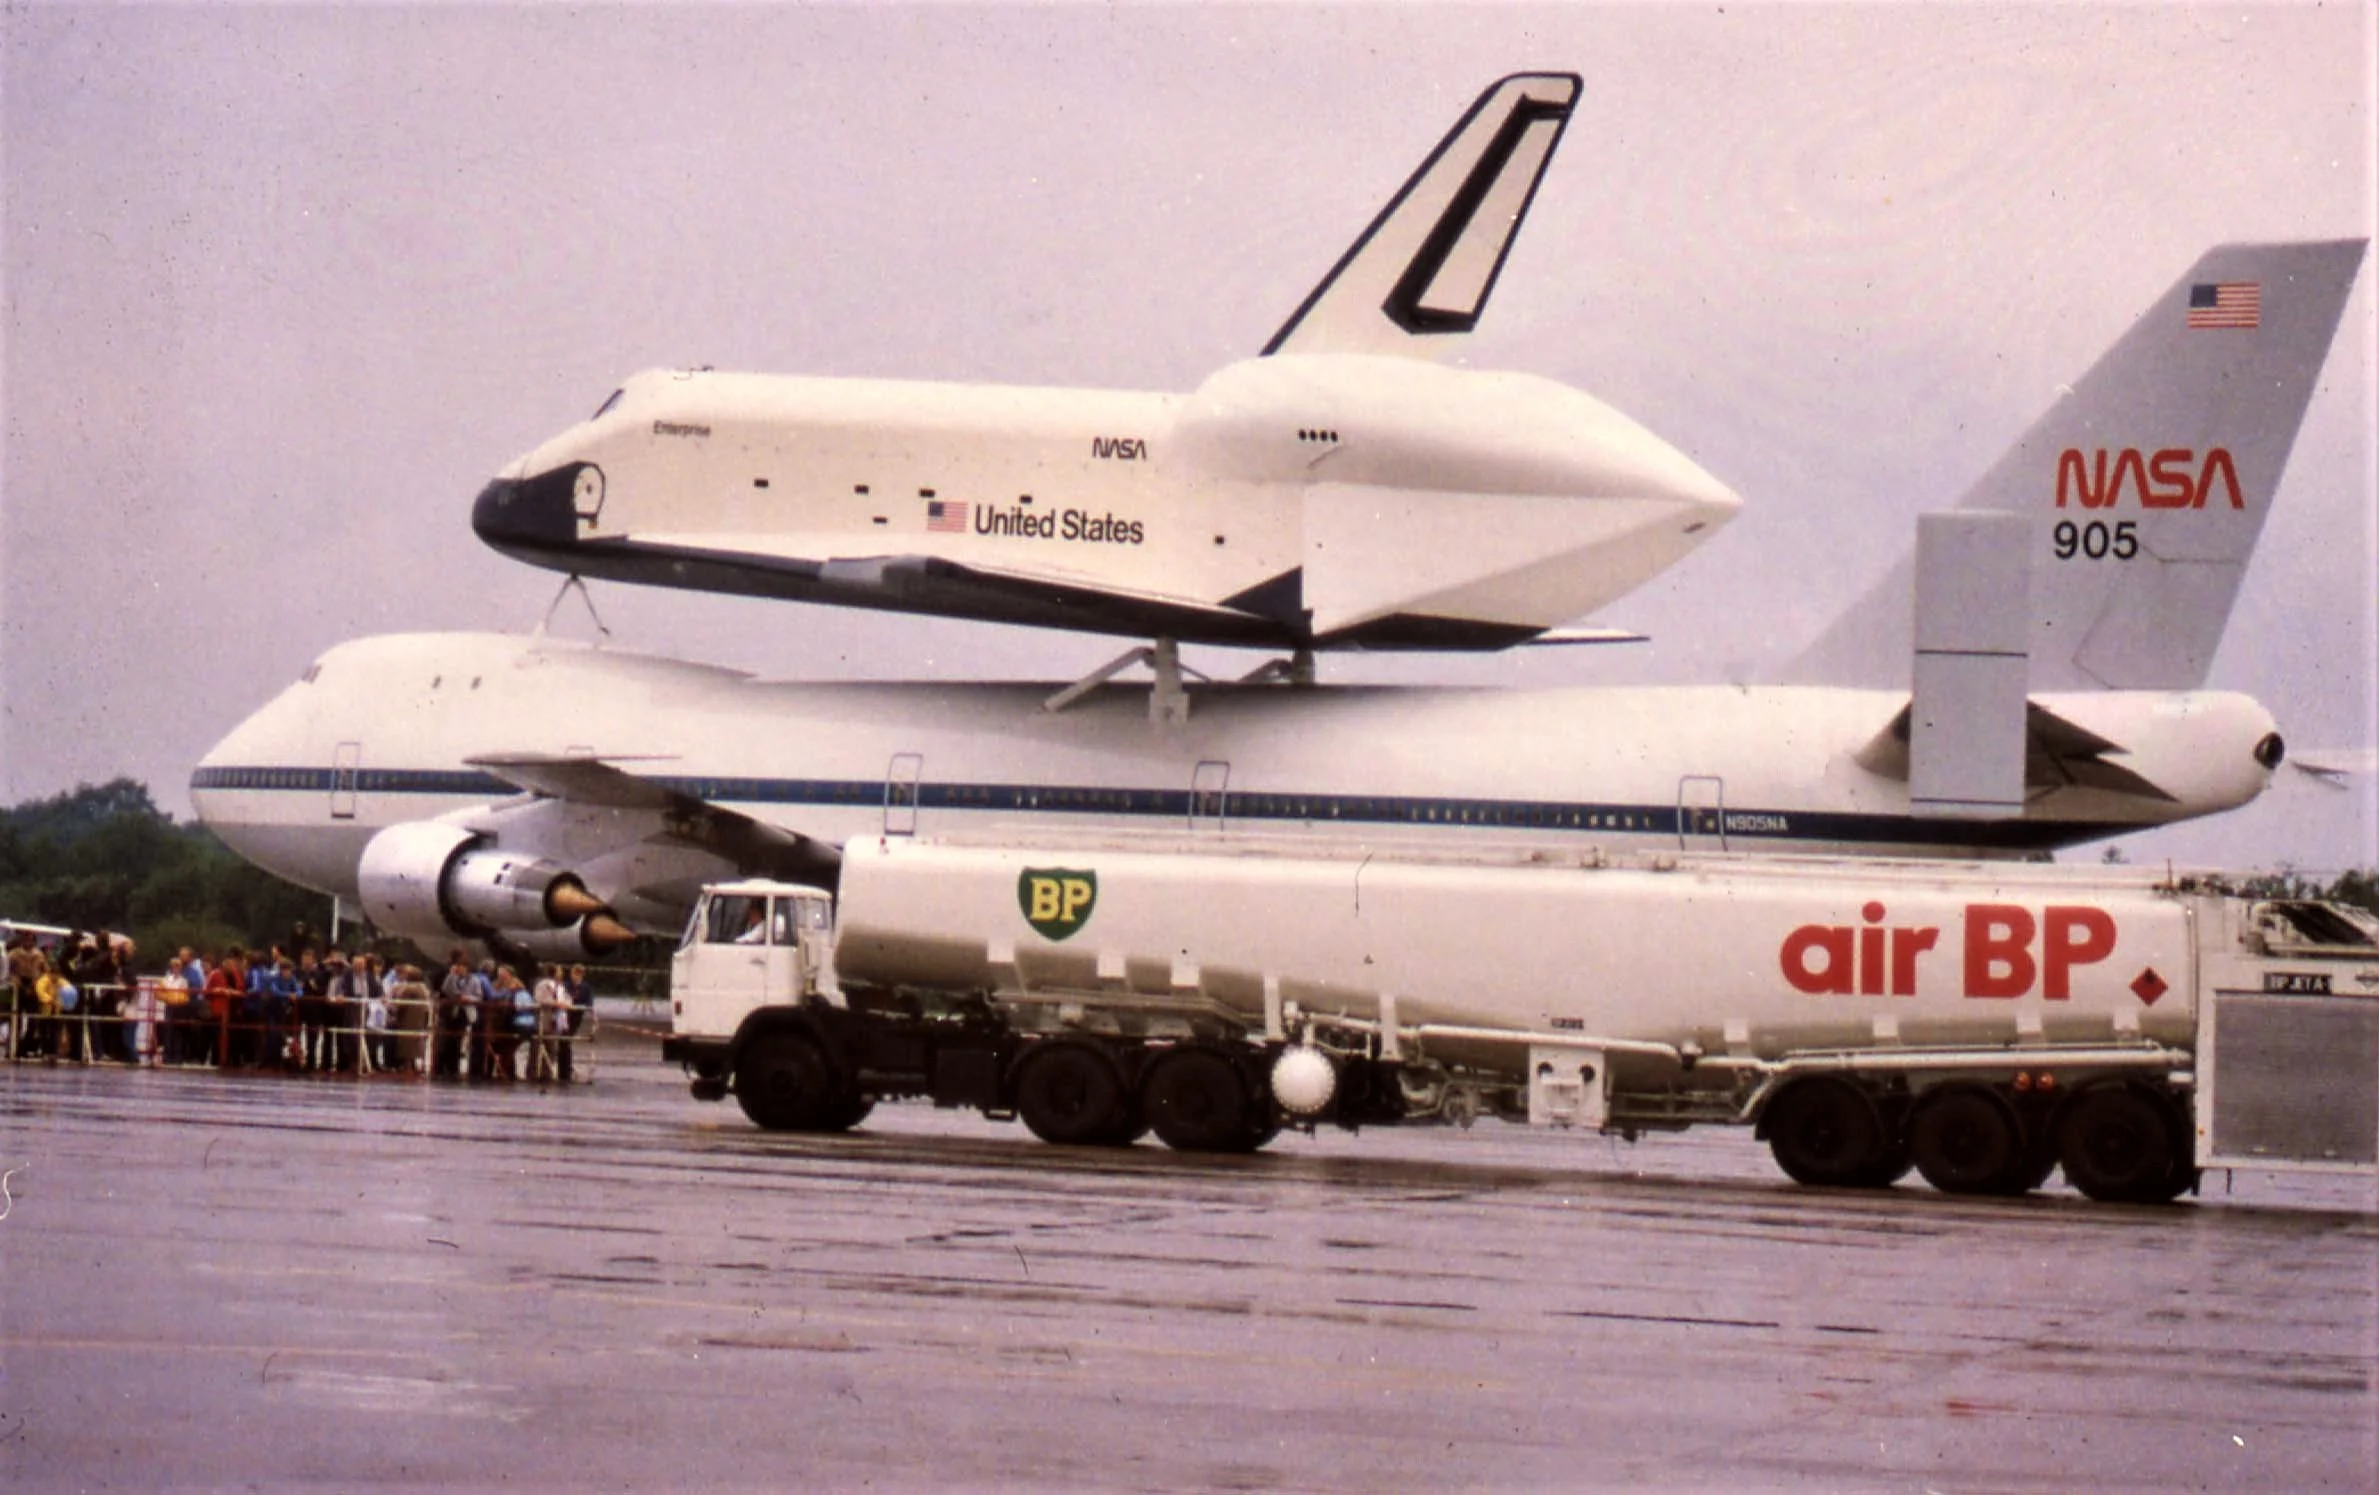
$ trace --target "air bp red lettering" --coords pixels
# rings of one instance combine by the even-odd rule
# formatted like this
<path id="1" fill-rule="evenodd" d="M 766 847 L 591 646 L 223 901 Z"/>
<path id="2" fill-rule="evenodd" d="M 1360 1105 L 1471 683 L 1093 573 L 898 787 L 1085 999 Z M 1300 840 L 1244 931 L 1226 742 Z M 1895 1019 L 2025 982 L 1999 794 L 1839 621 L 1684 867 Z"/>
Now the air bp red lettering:
<path id="1" fill-rule="evenodd" d="M 1860 911 L 1867 927 L 1804 925 L 1790 932 L 1779 953 L 1785 978 L 1798 990 L 1810 994 L 1916 995 L 1916 959 L 1939 941 L 1939 928 L 1881 928 L 1886 910 L 1880 902 L 1869 901 Z"/>
<path id="2" fill-rule="evenodd" d="M 2016 905 L 1974 904 L 1963 910 L 1960 991 L 1968 999 L 2012 999 L 2038 992 L 2044 1001 L 2070 1001 L 2074 971 L 2106 960 L 2115 950 L 2118 932 L 2112 915 L 2096 907 L 2049 905 L 2038 914 Z M 1781 972 L 1794 990 L 1815 995 L 1917 996 L 1922 957 L 1936 949 L 1943 931 L 1939 926 L 1890 926 L 1883 904 L 1871 900 L 1861 908 L 1861 926 L 1802 925 L 1789 932 L 1778 949 Z"/>
<path id="3" fill-rule="evenodd" d="M 2231 508 L 2244 510 L 2243 496 L 2231 454 L 2223 447 L 2207 448 L 2201 458 L 2194 448 L 2165 448 L 2145 455 L 2138 449 L 2097 449 L 2090 459 L 2077 449 L 2067 448 L 2058 457 L 2055 506 L 2061 509 L 2073 505 L 2092 510 L 2116 507 L 2128 490 L 2140 508 L 2155 510 L 2202 509 L 2219 488 Z"/>
<path id="4" fill-rule="evenodd" d="M 2030 912 L 2017 906 L 1973 905 L 1966 910 L 1964 957 L 1964 990 L 1968 997 L 2015 998 L 2028 994 L 2039 979 L 2044 1000 L 2069 1001 L 2073 968 L 2103 961 L 2115 949 L 2116 931 L 2112 916 L 2101 909 L 2083 906 L 2048 906 L 2038 925 L 2043 947 L 2037 961 L 2032 953 L 2036 924 Z"/>

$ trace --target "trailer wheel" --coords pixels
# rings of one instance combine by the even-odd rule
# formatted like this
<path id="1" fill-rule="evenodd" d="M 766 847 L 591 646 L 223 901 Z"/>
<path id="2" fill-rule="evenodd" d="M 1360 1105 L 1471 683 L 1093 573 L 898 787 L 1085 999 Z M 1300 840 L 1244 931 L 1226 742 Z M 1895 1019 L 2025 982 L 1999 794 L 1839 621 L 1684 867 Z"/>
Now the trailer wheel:
<path id="1" fill-rule="evenodd" d="M 738 1102 L 750 1121 L 767 1130 L 839 1130 L 856 1122 L 856 1115 L 847 1121 L 838 1119 L 847 1103 L 838 1096 L 831 1067 L 818 1045 L 803 1033 L 782 1031 L 761 1035 L 745 1045 L 736 1062 L 735 1091 Z"/>
<path id="2" fill-rule="evenodd" d="M 2012 1196 L 2019 1196 L 2039 1190 L 2055 1171 L 2059 1160 L 2053 1137 L 2038 1135 L 2028 1137 L 2021 1167 L 2013 1171 L 2003 1183 L 2004 1187 L 1997 1191 Z"/>
<path id="3" fill-rule="evenodd" d="M 1843 1080 L 1821 1077 L 1795 1081 L 1768 1107 L 1761 1124 L 1779 1168 L 1798 1183 L 1819 1187 L 1886 1187 L 1906 1171 L 1906 1159 L 1888 1144 L 1875 1105 L 1863 1091 Z"/>
<path id="4" fill-rule="evenodd" d="M 2180 1124 L 2169 1101 L 2137 1086 L 2117 1083 L 2096 1086 L 2074 1097 L 2058 1127 L 2058 1154 L 2068 1181 L 2089 1198 L 2103 1202 L 2168 1203 L 2194 1183 L 2196 1171 L 2182 1148 Z"/>
<path id="5" fill-rule="evenodd" d="M 1142 1109 L 1161 1141 L 1176 1151 L 1245 1152 L 1259 1148 L 1270 1136 L 1252 1114 L 1250 1089 L 1239 1068 L 1226 1057 L 1206 1048 L 1183 1048 L 1161 1058 L 1151 1067 L 1142 1092 Z"/>
<path id="6" fill-rule="evenodd" d="M 1034 1134 L 1046 1142 L 1062 1145 L 1098 1145 L 1128 1134 L 1131 1123 L 1122 1082 L 1112 1061 L 1096 1049 L 1077 1041 L 1041 1044 L 1023 1059 L 1014 1092 L 1017 1113 Z"/>
<path id="7" fill-rule="evenodd" d="M 2171 1203 L 2182 1195 L 2196 1192 L 2202 1178 L 2202 1171 L 2187 1154 L 2189 1150 L 2185 1142 L 2181 1147 L 2184 1155 L 2177 1158 L 2162 1187 L 2147 1201 L 2154 1203 Z"/>
<path id="8" fill-rule="evenodd" d="M 1913 1170 L 1914 1162 L 1904 1147 L 1894 1140 L 1887 1140 L 1880 1149 L 1872 1164 L 1851 1180 L 1849 1186 L 1870 1189 L 1889 1189 Z"/>
<path id="9" fill-rule="evenodd" d="M 1111 1129 L 1094 1140 L 1095 1145 L 1113 1147 L 1131 1147 L 1148 1134 L 1151 1126 L 1137 1106 L 1127 1106 L 1123 1118 Z"/>
<path id="10" fill-rule="evenodd" d="M 1957 1194 L 2012 1193 L 2031 1167 L 2021 1126 L 2012 1109 L 2001 1097 L 1980 1085 L 1956 1084 L 1942 1087 L 1921 1100 L 1911 1115 L 1908 1134 L 1909 1152 L 1926 1180 L 1941 1192 Z"/>

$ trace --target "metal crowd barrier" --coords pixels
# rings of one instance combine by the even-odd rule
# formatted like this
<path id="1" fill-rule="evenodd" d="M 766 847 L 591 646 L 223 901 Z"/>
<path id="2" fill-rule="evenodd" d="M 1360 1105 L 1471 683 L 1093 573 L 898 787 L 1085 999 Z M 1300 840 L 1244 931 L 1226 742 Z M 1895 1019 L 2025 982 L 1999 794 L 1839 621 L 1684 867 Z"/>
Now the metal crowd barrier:
<path id="1" fill-rule="evenodd" d="M 501 1080 L 506 1072 L 525 1082 L 588 1083 L 594 1071 L 590 1046 L 599 1024 L 594 1007 L 539 1006 L 537 1031 L 526 1034 L 510 1028 L 511 1007 L 493 1006 L 500 1023 L 459 1028 L 454 1007 L 434 998 L 387 1000 L 388 1026 L 367 1027 L 362 1003 L 344 1000 L 329 1014 L 340 1021 L 303 1024 L 294 999 L 280 1015 L 243 1018 L 248 993 L 194 993 L 179 1007 L 165 1002 L 160 984 L 147 978 L 134 985 L 83 988 L 75 1011 L 50 1013 L 10 1004 L 7 987 L 0 983 L 0 1052 L 7 1060 L 251 1070 L 261 1073 L 320 1073 Z"/>

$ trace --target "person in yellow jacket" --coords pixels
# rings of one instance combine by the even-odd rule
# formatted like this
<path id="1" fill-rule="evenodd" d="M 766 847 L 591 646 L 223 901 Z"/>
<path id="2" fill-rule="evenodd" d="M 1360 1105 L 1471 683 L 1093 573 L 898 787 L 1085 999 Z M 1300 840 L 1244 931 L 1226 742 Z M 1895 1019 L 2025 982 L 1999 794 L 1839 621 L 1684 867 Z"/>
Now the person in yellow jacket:
<path id="1" fill-rule="evenodd" d="M 51 1064 L 55 1064 L 61 1050 L 68 1048 L 69 1036 L 66 1019 L 74 1013 L 79 1003 L 79 991 L 66 977 L 53 959 L 45 957 L 41 974 L 36 980 L 35 991 L 40 1036 L 38 1046 Z"/>

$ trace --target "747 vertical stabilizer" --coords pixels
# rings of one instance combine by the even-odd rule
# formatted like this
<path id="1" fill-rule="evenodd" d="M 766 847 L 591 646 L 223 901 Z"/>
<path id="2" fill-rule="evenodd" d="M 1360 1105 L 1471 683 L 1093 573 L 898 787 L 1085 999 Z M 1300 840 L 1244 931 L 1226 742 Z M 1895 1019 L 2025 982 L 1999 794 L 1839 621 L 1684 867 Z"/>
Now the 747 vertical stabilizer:
<path id="1" fill-rule="evenodd" d="M 2359 269 L 2364 240 L 2224 245 L 2208 251 L 2157 298 L 2127 331 L 1961 498 L 1958 509 L 2021 514 L 2030 530 L 2029 682 L 2035 691 L 2188 690 L 2204 682 Z M 1913 564 L 1905 560 L 1833 623 L 1792 672 L 1797 678 L 1874 685 L 1906 667 Z"/>

